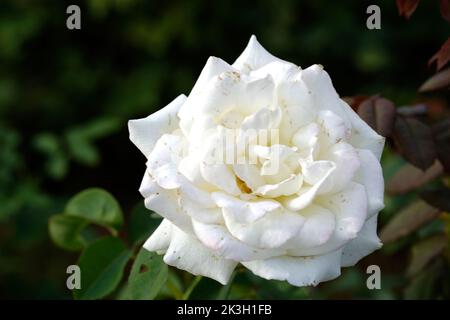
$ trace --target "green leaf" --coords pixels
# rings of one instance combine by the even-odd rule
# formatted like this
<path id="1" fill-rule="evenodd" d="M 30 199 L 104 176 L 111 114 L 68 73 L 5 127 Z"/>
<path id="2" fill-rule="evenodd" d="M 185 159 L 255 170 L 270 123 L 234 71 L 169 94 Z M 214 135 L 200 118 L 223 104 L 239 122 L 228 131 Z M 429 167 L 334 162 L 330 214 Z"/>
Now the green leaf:
<path id="1" fill-rule="evenodd" d="M 143 300 L 150 300 L 154 299 L 165 284 L 168 277 L 168 266 L 163 262 L 162 257 L 152 252 L 150 252 L 142 248 L 139 253 L 132 267 L 132 268 L 125 291 L 122 296 L 124 299 Z"/>
<path id="2" fill-rule="evenodd" d="M 69 166 L 67 157 L 64 152 L 60 141 L 56 135 L 49 133 L 42 133 L 33 138 L 33 146 L 40 152 L 44 154 L 47 158 L 44 164 L 45 169 L 51 178 L 60 179 L 64 177 L 67 173 Z"/>
<path id="3" fill-rule="evenodd" d="M 78 262 L 81 272 L 81 289 L 74 291 L 74 299 L 99 299 L 108 295 L 114 291 L 122 278 L 126 264 L 130 260 L 131 253 L 120 239 L 113 237 L 104 237 L 90 244 L 82 253 Z"/>
<path id="4" fill-rule="evenodd" d="M 111 117 L 103 117 L 84 124 L 80 126 L 73 127 L 66 132 L 66 139 L 69 151 L 75 160 L 81 163 L 89 166 L 93 166 L 99 163 L 100 159 L 100 154 L 97 148 L 94 144 L 95 140 L 102 138 L 116 131 L 120 128 L 120 122 L 117 118 Z"/>
<path id="5" fill-rule="evenodd" d="M 437 256 L 446 248 L 448 244 L 448 240 L 445 234 L 439 234 L 421 241 L 414 245 L 412 249 L 412 258 L 407 273 L 409 275 L 414 275 L 421 271 L 431 260 Z"/>
<path id="6" fill-rule="evenodd" d="M 410 299 L 435 299 L 436 297 L 437 287 L 442 279 L 442 272 L 444 267 L 442 262 L 438 259 L 424 270 L 416 275 L 411 281 L 404 291 L 404 298 L 409 300 Z"/>
<path id="7" fill-rule="evenodd" d="M 70 153 L 74 160 L 84 165 L 89 166 L 93 166 L 97 165 L 100 161 L 100 155 L 95 145 L 81 136 L 76 132 L 69 132 L 67 135 L 67 142 Z"/>
<path id="8" fill-rule="evenodd" d="M 197 286 L 203 278 L 202 276 L 197 276 L 192 279 L 190 284 L 189 286 L 184 293 L 182 297 L 182 300 L 188 300 L 190 297 L 192 293 Z"/>
<path id="9" fill-rule="evenodd" d="M 58 246 L 64 249 L 69 250 L 75 251 L 80 250 L 85 246 L 85 242 L 81 236 L 81 232 L 85 227 L 88 223 L 85 219 L 73 216 L 69 216 L 61 214 L 52 216 L 49 221 L 49 230 L 50 236 L 53 242 Z"/>
<path id="10" fill-rule="evenodd" d="M 109 226 L 117 229 L 123 224 L 123 218 L 122 211 L 118 202 L 110 193 L 102 189 L 96 188 L 89 188 L 73 196 L 66 207 L 65 212 L 66 215 L 81 217 L 91 222 L 105 226 Z"/>
<path id="11" fill-rule="evenodd" d="M 131 243 L 136 245 L 140 244 L 149 237 L 162 221 L 162 219 L 158 216 L 154 215 L 154 213 L 146 208 L 145 207 L 143 202 L 137 205 L 133 210 L 130 216 L 128 227 L 128 238 Z"/>

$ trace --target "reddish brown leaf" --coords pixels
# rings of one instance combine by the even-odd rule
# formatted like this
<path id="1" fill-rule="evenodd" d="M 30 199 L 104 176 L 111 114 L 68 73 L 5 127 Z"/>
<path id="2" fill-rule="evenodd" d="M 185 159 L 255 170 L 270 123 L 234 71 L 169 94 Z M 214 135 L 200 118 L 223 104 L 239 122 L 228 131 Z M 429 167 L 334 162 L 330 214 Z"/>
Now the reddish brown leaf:
<path id="1" fill-rule="evenodd" d="M 450 0 L 440 0 L 440 10 L 442 17 L 446 20 L 450 22 Z"/>
<path id="2" fill-rule="evenodd" d="M 436 146 L 437 146 L 437 154 L 439 159 L 443 165 L 446 172 L 450 172 L 450 119 L 448 118 L 443 120 L 436 124 L 432 128 L 433 134 Z"/>
<path id="3" fill-rule="evenodd" d="M 419 92 L 423 92 L 432 91 L 444 88 L 448 88 L 450 85 L 450 68 L 448 68 L 444 70 L 437 73 L 424 82 L 419 89 Z"/>
<path id="4" fill-rule="evenodd" d="M 421 192 L 420 195 L 426 202 L 435 207 L 443 211 L 450 212 L 450 189 L 443 187 L 442 188 L 431 190 L 426 190 Z"/>
<path id="5" fill-rule="evenodd" d="M 397 7 L 398 9 L 399 15 L 405 17 L 409 19 L 416 9 L 420 1 L 421 0 L 396 0 Z"/>
<path id="6" fill-rule="evenodd" d="M 428 65 L 432 65 L 435 61 L 436 63 L 436 67 L 437 71 L 438 71 L 447 64 L 450 60 L 450 38 L 447 39 L 447 40 L 436 53 L 432 56 L 428 62 Z"/>
<path id="7" fill-rule="evenodd" d="M 401 169 L 396 172 L 392 178 L 388 181 L 386 186 L 386 190 L 389 194 L 394 195 L 403 194 L 416 189 L 430 181 L 431 181 L 443 174 L 443 167 L 439 161 L 435 161 L 433 165 L 425 171 L 423 171 L 409 164 L 404 165 Z"/>
<path id="8" fill-rule="evenodd" d="M 380 232 L 380 238 L 383 243 L 387 243 L 392 242 L 413 232 L 424 224 L 440 215 L 440 210 L 437 209 L 431 206 L 422 200 L 416 200 L 396 214 Z"/>
<path id="9" fill-rule="evenodd" d="M 376 97 L 371 97 L 360 104 L 357 111 L 360 117 L 367 123 L 377 132 L 382 136 L 387 137 L 391 135 L 394 125 L 396 110 L 394 105 L 391 101 L 384 98 Z"/>
<path id="10" fill-rule="evenodd" d="M 432 165 L 436 158 L 436 149 L 431 130 L 429 126 L 414 118 L 409 117 L 397 116 L 394 128 L 394 139 L 399 149 L 406 160 L 415 166 L 423 170 L 425 170 Z"/>
<path id="11" fill-rule="evenodd" d="M 365 95 L 355 95 L 357 96 L 352 96 L 342 97 L 342 101 L 343 100 L 356 112 L 357 112 L 359 105 L 365 100 L 369 98 L 369 96 Z"/>
<path id="12" fill-rule="evenodd" d="M 405 116 L 409 116 L 424 115 L 426 114 L 428 109 L 427 105 L 423 104 L 416 104 L 418 105 L 396 107 L 397 113 L 402 115 Z"/>

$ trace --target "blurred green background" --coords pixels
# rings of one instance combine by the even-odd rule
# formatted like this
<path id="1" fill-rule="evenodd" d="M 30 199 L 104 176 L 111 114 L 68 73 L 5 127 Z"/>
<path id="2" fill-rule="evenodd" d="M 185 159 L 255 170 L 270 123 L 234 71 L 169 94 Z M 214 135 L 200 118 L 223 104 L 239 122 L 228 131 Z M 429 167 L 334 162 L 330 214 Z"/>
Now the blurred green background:
<path id="1" fill-rule="evenodd" d="M 50 216 L 61 212 L 68 198 L 79 190 L 93 186 L 105 188 L 115 195 L 126 212 L 142 200 L 138 190 L 145 164 L 143 157 L 128 139 L 127 119 L 143 117 L 163 107 L 180 93 L 188 94 L 208 57 L 214 54 L 231 64 L 240 53 L 253 33 L 272 54 L 305 67 L 315 63 L 321 63 L 330 74 L 337 90 L 342 96 L 380 93 L 400 106 L 417 100 L 417 87 L 434 72 L 427 66 L 427 61 L 448 37 L 449 23 L 440 18 L 438 1 L 423 1 L 409 22 L 399 16 L 394 1 L 261 1 L 257 4 L 249 1 L 184 1 L 104 0 L 76 1 L 2 0 L 0 4 L 0 298 L 70 298 L 71 294 L 65 287 L 67 265 L 75 263 L 77 255 L 60 250 L 49 241 L 47 223 Z M 239 297 L 239 291 L 251 291 L 246 297 L 273 298 L 403 298 L 408 284 L 404 271 L 408 258 L 409 237 L 396 247 L 389 247 L 368 257 L 355 267 L 345 270 L 342 277 L 308 292 L 275 282 L 259 280 L 247 273 L 235 277 L 235 296 Z M 382 272 L 382 290 L 367 291 L 365 268 L 370 263 L 380 264 Z M 66 29 L 66 6 L 77 3 L 81 9 L 81 30 Z M 369 4 L 378 4 L 381 9 L 381 30 L 366 29 L 366 9 Z M 380 217 L 381 225 L 415 194 L 387 200 L 387 207 Z M 388 150 L 383 160 L 385 175 L 389 176 L 403 161 Z M 443 293 L 433 287 L 426 297 L 442 297 Z M 213 284 L 205 279 L 199 286 L 197 297 L 202 298 L 201 288 Z"/>

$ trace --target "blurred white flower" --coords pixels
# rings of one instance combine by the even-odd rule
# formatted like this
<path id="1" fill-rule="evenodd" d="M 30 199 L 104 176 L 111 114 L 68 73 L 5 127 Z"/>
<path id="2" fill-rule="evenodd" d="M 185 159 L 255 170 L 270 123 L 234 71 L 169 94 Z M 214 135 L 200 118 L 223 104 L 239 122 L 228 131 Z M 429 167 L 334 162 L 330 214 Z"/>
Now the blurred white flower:
<path id="1" fill-rule="evenodd" d="M 140 189 L 147 207 L 164 217 L 163 222 L 143 246 L 148 250 L 164 254 L 165 263 L 198 275 L 204 275 L 225 284 L 239 262 L 255 274 L 267 279 L 285 280 L 296 286 L 312 285 L 339 277 L 341 267 L 350 266 L 381 246 L 376 230 L 378 213 L 383 207 L 384 182 L 379 161 L 385 140 L 371 129 L 337 94 L 328 75 L 319 64 L 305 69 L 279 59 L 267 52 L 252 35 L 247 47 L 237 60 L 231 65 L 216 57 L 210 57 L 189 96 L 181 95 L 163 109 L 143 119 L 129 121 L 130 140 L 147 156 L 147 167 Z M 266 133 L 262 140 L 259 133 Z"/>

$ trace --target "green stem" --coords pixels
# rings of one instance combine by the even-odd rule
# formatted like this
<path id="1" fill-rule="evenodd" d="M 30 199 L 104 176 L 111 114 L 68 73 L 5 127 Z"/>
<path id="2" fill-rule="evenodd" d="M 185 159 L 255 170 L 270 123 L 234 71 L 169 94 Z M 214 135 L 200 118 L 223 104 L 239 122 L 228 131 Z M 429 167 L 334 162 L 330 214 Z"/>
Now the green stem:
<path id="1" fill-rule="evenodd" d="M 202 278 L 202 276 L 196 276 L 193 280 L 190 285 L 187 289 L 183 295 L 182 300 L 188 300 L 192 292 L 201 280 Z"/>
<path id="2" fill-rule="evenodd" d="M 169 277 L 167 281 L 167 286 L 168 288 L 171 292 L 176 300 L 179 300 L 183 298 L 183 294 L 182 293 L 173 282 L 173 280 Z"/>
<path id="3" fill-rule="evenodd" d="M 218 294 L 216 299 L 219 300 L 224 300 L 228 299 L 231 289 L 232 283 L 236 274 L 236 270 L 231 276 L 227 284 L 221 288 L 221 289 Z"/>

